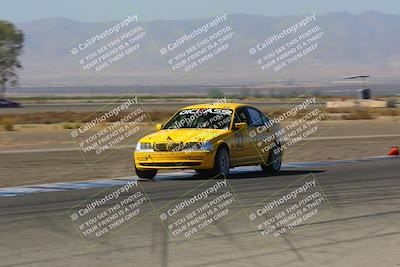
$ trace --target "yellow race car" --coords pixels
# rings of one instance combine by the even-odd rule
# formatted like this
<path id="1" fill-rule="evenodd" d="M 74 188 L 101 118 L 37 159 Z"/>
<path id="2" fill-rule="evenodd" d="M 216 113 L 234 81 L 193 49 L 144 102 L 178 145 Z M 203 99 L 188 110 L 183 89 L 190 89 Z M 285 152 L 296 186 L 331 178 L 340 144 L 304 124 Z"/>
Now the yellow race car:
<path id="1" fill-rule="evenodd" d="M 273 122 L 265 115 L 254 107 L 245 104 L 227 103 L 202 104 L 185 107 L 172 116 L 165 124 L 156 124 L 157 132 L 148 135 L 140 139 L 136 146 L 134 154 L 135 170 L 138 177 L 142 178 L 153 179 L 159 170 L 192 169 L 201 174 L 207 174 L 211 176 L 222 174 L 227 177 L 231 168 L 239 166 L 261 165 L 263 171 L 277 173 L 281 168 L 283 152 L 280 148 L 281 144 L 275 133 L 280 129 L 278 124 Z"/>

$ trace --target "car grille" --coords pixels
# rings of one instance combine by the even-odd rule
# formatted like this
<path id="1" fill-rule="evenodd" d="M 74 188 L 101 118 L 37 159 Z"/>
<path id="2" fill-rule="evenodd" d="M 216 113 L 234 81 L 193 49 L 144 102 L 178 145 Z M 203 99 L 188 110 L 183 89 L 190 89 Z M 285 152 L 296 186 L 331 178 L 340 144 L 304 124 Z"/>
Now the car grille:
<path id="1" fill-rule="evenodd" d="M 182 143 L 173 142 L 169 142 L 171 143 L 155 143 L 154 146 L 154 151 L 171 151 L 175 152 L 185 150 L 196 150 L 200 148 L 201 144 L 196 142 L 190 142 L 186 143 L 180 142 Z"/>

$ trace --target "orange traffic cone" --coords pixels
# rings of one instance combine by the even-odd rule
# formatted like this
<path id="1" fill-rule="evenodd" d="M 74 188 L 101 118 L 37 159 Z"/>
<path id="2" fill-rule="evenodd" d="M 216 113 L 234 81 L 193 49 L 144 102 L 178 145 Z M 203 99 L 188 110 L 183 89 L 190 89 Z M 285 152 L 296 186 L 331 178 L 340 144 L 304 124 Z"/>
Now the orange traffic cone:
<path id="1" fill-rule="evenodd" d="M 400 154 L 399 151 L 399 147 L 391 147 L 390 152 L 389 150 L 388 155 L 399 155 Z"/>

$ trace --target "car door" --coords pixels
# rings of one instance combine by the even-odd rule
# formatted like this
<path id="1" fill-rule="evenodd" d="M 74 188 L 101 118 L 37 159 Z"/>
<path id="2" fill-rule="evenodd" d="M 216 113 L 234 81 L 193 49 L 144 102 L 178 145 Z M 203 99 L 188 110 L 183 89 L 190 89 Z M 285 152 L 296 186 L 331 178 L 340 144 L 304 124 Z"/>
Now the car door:
<path id="1" fill-rule="evenodd" d="M 248 128 L 248 133 L 251 144 L 253 157 L 251 159 L 253 163 L 262 163 L 268 159 L 269 149 L 274 140 L 272 128 L 268 124 L 268 119 L 262 112 L 257 109 L 252 107 L 246 108 L 249 115 L 250 120 L 250 124 Z"/>
<path id="2" fill-rule="evenodd" d="M 230 143 L 231 165 L 234 166 L 245 165 L 252 161 L 254 157 L 253 152 L 254 154 L 254 149 L 252 148 L 252 144 L 249 136 L 247 128 L 243 129 L 233 129 L 233 133 L 230 137 L 231 141 Z M 248 127 L 250 124 L 250 120 L 249 115 L 246 108 L 239 108 L 235 110 L 234 119 L 234 123 L 246 123 Z"/>

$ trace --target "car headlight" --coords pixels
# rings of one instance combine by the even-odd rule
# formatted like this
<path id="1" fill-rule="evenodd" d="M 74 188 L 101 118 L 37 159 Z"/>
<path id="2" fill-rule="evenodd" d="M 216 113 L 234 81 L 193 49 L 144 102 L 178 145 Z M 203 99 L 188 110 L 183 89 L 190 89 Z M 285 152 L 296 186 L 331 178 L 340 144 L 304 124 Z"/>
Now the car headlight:
<path id="1" fill-rule="evenodd" d="M 204 151 L 202 150 L 212 151 L 213 147 L 212 143 L 210 142 L 188 142 L 190 143 L 186 143 L 185 147 L 182 151 L 188 152 L 193 151 Z"/>
<path id="2" fill-rule="evenodd" d="M 152 144 L 150 143 L 142 143 L 138 142 L 136 146 L 136 151 L 145 151 L 149 152 L 153 151 Z"/>

